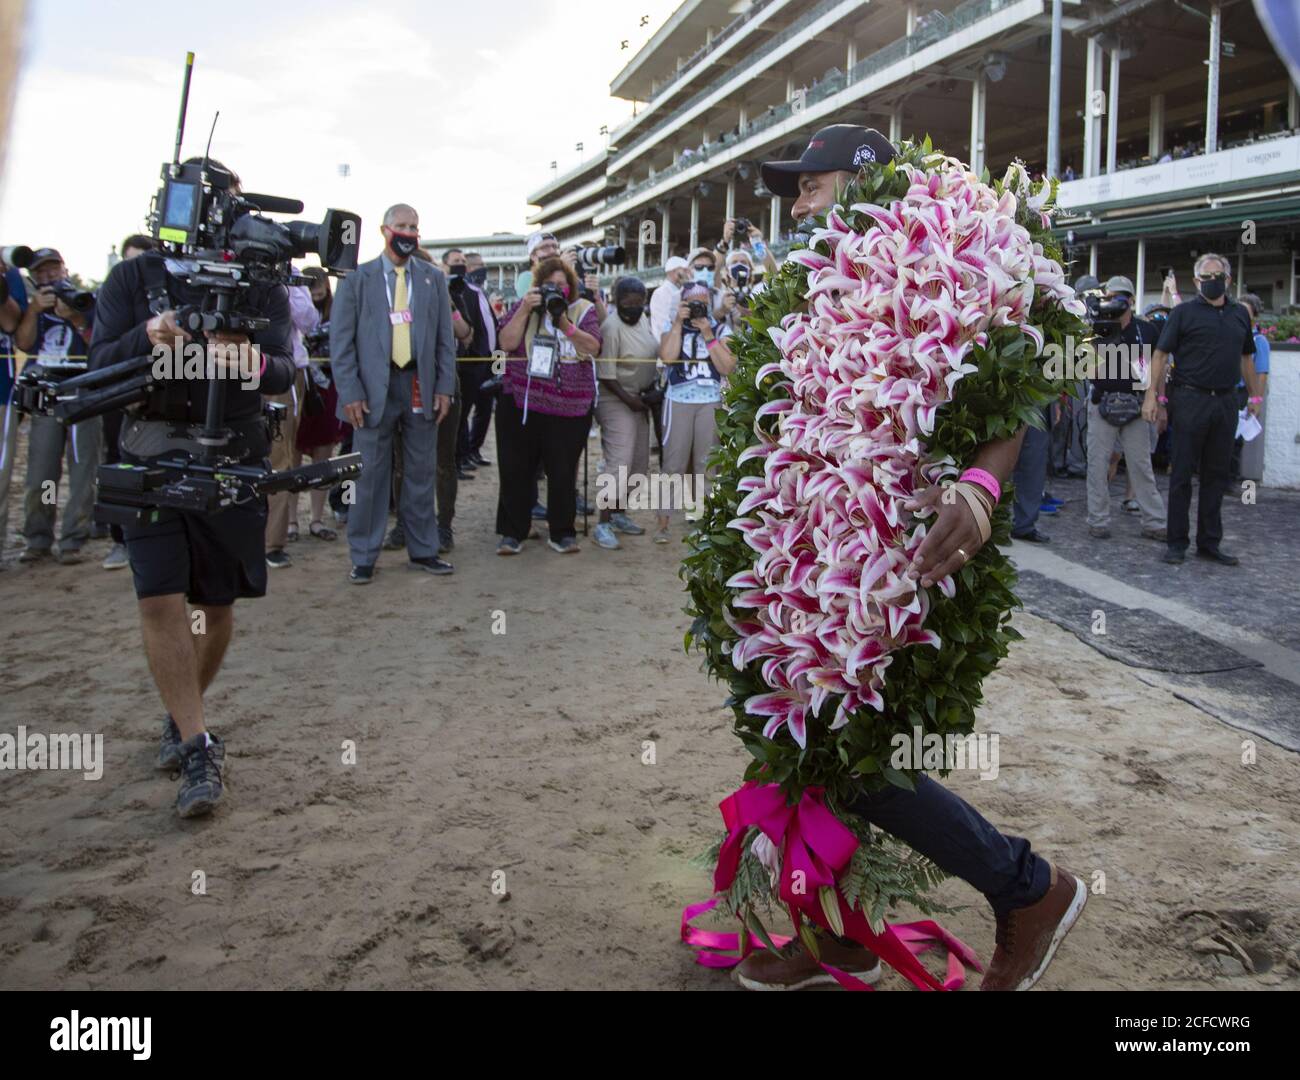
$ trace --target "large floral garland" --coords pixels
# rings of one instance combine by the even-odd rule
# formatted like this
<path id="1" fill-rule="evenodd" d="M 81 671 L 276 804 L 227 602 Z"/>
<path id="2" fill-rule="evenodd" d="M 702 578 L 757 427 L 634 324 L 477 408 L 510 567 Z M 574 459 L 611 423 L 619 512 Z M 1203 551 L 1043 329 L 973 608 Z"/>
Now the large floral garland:
<path id="1" fill-rule="evenodd" d="M 992 539 L 955 575 L 925 590 L 903 574 L 926 534 L 927 522 L 903 506 L 916 490 L 956 476 L 982 443 L 1013 435 L 1024 423 L 1041 425 L 1041 408 L 1071 385 L 1049 377 L 1040 356 L 1045 346 L 1086 335 L 1048 227 L 1056 186 L 1031 180 L 1019 163 L 991 185 L 929 146 L 904 142 L 895 161 L 868 166 L 758 299 L 746 328 L 732 340 L 737 362 L 718 422 L 720 444 L 711 462 L 717 475 L 684 565 L 694 619 L 686 641 L 704 650 L 707 670 L 730 685 L 736 732 L 754 758 L 744 776 L 752 784 L 776 785 L 792 807 L 811 791 L 842 821 L 859 791 L 913 784 L 910 774 L 890 767 L 891 740 L 897 733 L 960 735 L 971 731 L 985 679 L 1020 635 L 1010 626 L 1015 572 L 998 548 L 1009 536 L 1008 492 L 994 515 Z M 860 840 L 871 834 L 851 821 Z"/>

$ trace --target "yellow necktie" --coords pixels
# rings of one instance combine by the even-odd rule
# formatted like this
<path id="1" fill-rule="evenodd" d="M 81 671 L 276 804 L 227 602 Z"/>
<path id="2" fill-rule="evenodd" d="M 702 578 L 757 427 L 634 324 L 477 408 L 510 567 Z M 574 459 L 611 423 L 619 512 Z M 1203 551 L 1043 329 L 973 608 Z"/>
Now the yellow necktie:
<path id="1" fill-rule="evenodd" d="M 392 345 L 392 360 L 399 368 L 403 368 L 411 362 L 411 347 L 410 334 L 411 324 L 407 322 L 398 322 L 393 326 Z M 405 268 L 397 267 L 395 271 L 396 281 L 394 311 L 400 312 L 408 310 L 408 295 Z"/>

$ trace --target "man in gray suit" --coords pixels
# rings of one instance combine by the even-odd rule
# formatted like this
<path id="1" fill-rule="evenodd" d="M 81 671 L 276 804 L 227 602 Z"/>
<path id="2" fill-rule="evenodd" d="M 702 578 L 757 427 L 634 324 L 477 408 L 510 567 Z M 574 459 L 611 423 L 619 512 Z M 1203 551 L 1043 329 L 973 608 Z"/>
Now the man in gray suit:
<path id="1" fill-rule="evenodd" d="M 355 584 L 370 583 L 383 541 L 389 502 L 394 436 L 400 425 L 403 453 L 403 475 L 398 514 L 406 534 L 410 567 L 435 574 L 450 574 L 454 567 L 437 556 L 439 540 L 435 517 L 435 464 L 437 424 L 449 413 L 455 382 L 455 353 L 448 288 L 442 271 L 418 257 L 418 213 L 406 204 L 395 204 L 385 213 L 381 229 L 385 242 L 384 253 L 342 280 L 334 298 L 330 324 L 331 365 L 340 400 L 338 416 L 354 426 L 353 448 L 362 455 L 363 468 L 348 517 L 348 539 L 352 564 L 350 579 Z"/>

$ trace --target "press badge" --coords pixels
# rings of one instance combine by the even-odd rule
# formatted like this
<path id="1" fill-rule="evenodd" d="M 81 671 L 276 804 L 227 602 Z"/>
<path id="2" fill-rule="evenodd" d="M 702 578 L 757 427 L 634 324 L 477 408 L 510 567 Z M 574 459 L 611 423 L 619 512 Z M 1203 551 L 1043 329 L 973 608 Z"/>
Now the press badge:
<path id="1" fill-rule="evenodd" d="M 559 355 L 559 342 L 555 337 L 547 335 L 537 335 L 533 339 L 529 356 L 528 375 L 533 378 L 548 379 L 554 378 Z"/>
<path id="2" fill-rule="evenodd" d="M 413 322 L 413 315 L 410 309 L 398 311 L 390 311 L 390 324 L 394 326 L 402 324 L 409 324 Z"/>

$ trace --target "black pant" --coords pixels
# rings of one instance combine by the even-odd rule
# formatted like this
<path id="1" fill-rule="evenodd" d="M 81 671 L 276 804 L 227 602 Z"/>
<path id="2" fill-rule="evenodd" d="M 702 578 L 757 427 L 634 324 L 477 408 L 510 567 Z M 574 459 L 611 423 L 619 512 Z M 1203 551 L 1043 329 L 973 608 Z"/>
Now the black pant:
<path id="1" fill-rule="evenodd" d="M 461 460 L 482 449 L 490 425 L 494 394 L 481 392 L 481 385 L 491 374 L 490 361 L 460 364 L 461 375 L 462 404 L 457 445 L 457 455 Z"/>
<path id="2" fill-rule="evenodd" d="M 579 416 L 569 417 L 545 415 L 530 409 L 526 425 L 521 410 L 509 392 L 501 394 L 497 408 L 496 430 L 499 479 L 497 533 L 523 542 L 532 527 L 531 510 L 536 498 L 536 471 L 539 464 L 544 465 L 547 478 L 547 521 L 552 541 L 575 536 L 576 494 L 574 487 L 575 471 L 590 429 L 590 410 Z"/>
<path id="3" fill-rule="evenodd" d="M 464 406 L 462 395 L 458 392 L 453 398 L 451 408 L 446 417 L 439 422 L 436 442 L 435 495 L 437 521 L 439 528 L 451 529 L 454 518 L 458 488 L 459 459 L 456 450 L 456 442 Z"/>
<path id="4" fill-rule="evenodd" d="M 1189 546 L 1189 522 L 1193 471 L 1199 471 L 1200 485 L 1197 512 L 1197 547 L 1201 550 L 1217 550 L 1222 539 L 1221 503 L 1228 484 L 1230 462 L 1237 421 L 1236 395 L 1233 391 L 1211 394 L 1176 385 L 1170 388 L 1171 474 L 1168 503 L 1167 544 L 1171 549 L 1184 550 Z"/>
<path id="5" fill-rule="evenodd" d="M 961 798 L 923 774 L 917 776 L 915 794 L 895 787 L 857 799 L 850 809 L 874 825 L 899 838 L 950 874 L 959 877 L 985 895 L 997 915 L 1034 903 L 1045 895 L 1050 883 L 1050 865 L 1032 851 L 1028 840 L 1004 835 Z"/>
<path id="6" fill-rule="evenodd" d="M 103 414 L 103 444 L 105 452 L 105 464 L 120 464 L 119 438 L 125 415 L 122 409 L 113 409 Z M 122 527 L 117 524 L 110 524 L 110 533 L 114 543 L 125 544 L 125 537 Z"/>

